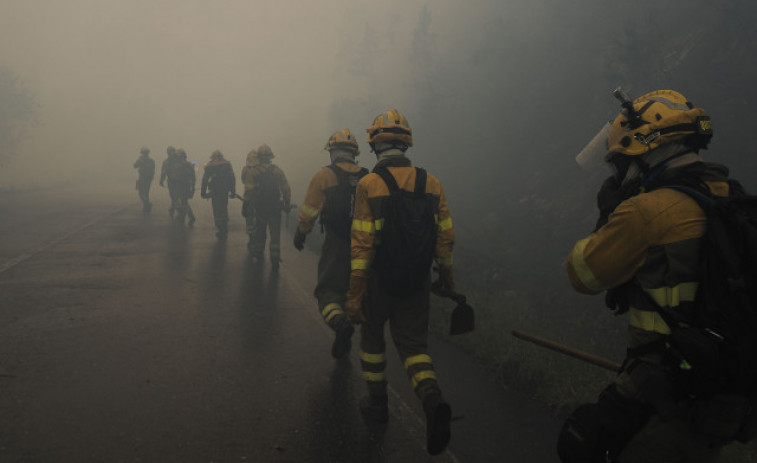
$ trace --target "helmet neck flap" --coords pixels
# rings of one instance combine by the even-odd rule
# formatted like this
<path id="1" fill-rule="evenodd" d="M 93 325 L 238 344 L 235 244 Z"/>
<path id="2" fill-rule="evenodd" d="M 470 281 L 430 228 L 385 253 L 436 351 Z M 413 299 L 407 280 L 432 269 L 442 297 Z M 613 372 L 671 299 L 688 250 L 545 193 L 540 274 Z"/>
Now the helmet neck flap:
<path id="1" fill-rule="evenodd" d="M 640 187 L 644 187 L 652 182 L 667 169 L 702 161 L 701 157 L 683 142 L 671 142 L 640 156 L 614 155 L 609 162 L 615 170 L 618 181 L 625 186 L 636 183 Z"/>
<path id="2" fill-rule="evenodd" d="M 393 158 L 406 157 L 405 150 L 391 146 L 387 147 L 380 147 L 379 150 L 375 150 L 377 157 L 377 161 L 381 161 L 386 159 Z M 386 145 L 382 143 L 378 145 Z"/>
<path id="3" fill-rule="evenodd" d="M 345 162 L 356 163 L 355 159 L 356 155 L 354 150 L 334 148 L 329 151 L 330 157 L 332 163 L 341 162 Z"/>

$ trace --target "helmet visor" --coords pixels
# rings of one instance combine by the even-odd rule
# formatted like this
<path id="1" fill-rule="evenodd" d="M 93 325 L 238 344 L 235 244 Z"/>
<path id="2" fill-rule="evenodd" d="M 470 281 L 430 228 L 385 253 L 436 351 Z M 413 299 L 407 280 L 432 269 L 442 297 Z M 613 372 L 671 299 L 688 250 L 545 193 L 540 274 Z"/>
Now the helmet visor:
<path id="1" fill-rule="evenodd" d="M 608 122 L 589 142 L 579 153 L 575 159 L 578 165 L 585 170 L 593 170 L 600 166 L 604 165 L 605 161 L 605 156 L 608 146 L 608 137 L 611 124 Z"/>

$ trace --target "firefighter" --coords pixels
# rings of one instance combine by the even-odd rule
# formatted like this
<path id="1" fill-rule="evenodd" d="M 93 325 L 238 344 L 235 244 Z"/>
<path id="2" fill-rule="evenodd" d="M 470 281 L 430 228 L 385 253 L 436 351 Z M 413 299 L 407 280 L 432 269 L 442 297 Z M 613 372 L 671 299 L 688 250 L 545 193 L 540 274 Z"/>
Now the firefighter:
<path id="1" fill-rule="evenodd" d="M 228 199 L 236 197 L 236 184 L 233 169 L 230 162 L 224 158 L 220 150 L 216 150 L 211 155 L 210 160 L 204 165 L 204 174 L 201 183 L 201 198 L 206 199 L 211 198 L 215 226 L 217 230 L 215 235 L 220 239 L 225 239 L 228 234 Z"/>
<path id="2" fill-rule="evenodd" d="M 693 307 L 699 281 L 698 266 L 701 240 L 706 228 L 706 215 L 693 198 L 682 192 L 661 186 L 677 185 L 702 186 L 718 197 L 729 194 L 728 169 L 721 165 L 704 162 L 699 152 L 707 147 L 712 135 L 710 120 L 703 109 L 695 107 L 680 92 L 661 90 L 646 94 L 632 101 L 618 90 L 615 95 L 624 102 L 622 111 L 576 159 L 585 166 L 593 159 L 603 159 L 615 172 L 603 184 L 597 197 L 600 216 L 593 233 L 577 242 L 569 255 L 567 271 L 571 284 L 581 293 L 596 294 L 606 291 L 606 303 L 616 314 L 629 312 L 627 357 L 619 374 L 601 394 L 597 403 L 580 406 L 566 421 L 557 444 L 563 462 L 610 461 L 623 463 L 682 462 L 714 462 L 727 436 L 716 436 L 733 426 L 733 410 L 726 411 L 716 404 L 693 399 L 683 390 L 684 384 L 674 380 L 673 369 L 667 367 L 670 351 L 666 341 L 672 332 L 662 313 L 685 314 Z"/>
<path id="3" fill-rule="evenodd" d="M 172 186 L 171 174 L 174 170 L 174 166 L 180 162 L 180 161 L 176 155 L 177 153 L 176 149 L 172 146 L 168 146 L 166 150 L 167 156 L 163 162 L 161 168 L 161 174 L 159 182 L 160 187 L 164 187 L 164 184 L 167 180 L 170 201 L 169 212 L 170 218 L 173 219 L 177 210 L 178 200 L 177 189 Z"/>
<path id="4" fill-rule="evenodd" d="M 187 226 L 192 227 L 195 222 L 195 217 L 188 200 L 194 196 L 196 181 L 196 177 L 194 164 L 188 161 L 186 152 L 182 149 L 176 149 L 176 159 L 169 174 L 169 185 L 173 184 L 173 186 L 176 196 L 176 222 L 183 225 L 186 216 L 188 219 Z"/>
<path id="5" fill-rule="evenodd" d="M 242 168 L 240 176 L 241 180 L 245 186 L 242 210 L 242 214 L 245 219 L 246 227 L 246 232 L 248 236 L 248 242 L 247 246 L 250 251 L 252 250 L 254 227 L 255 219 L 254 210 L 252 204 L 252 196 L 253 186 L 252 184 L 253 178 L 251 174 L 252 169 L 258 162 L 256 149 L 253 149 L 247 154 L 245 166 Z"/>
<path id="6" fill-rule="evenodd" d="M 281 169 L 270 161 L 274 156 L 271 148 L 266 143 L 257 148 L 257 163 L 246 173 L 245 196 L 251 198 L 251 202 L 255 216 L 255 222 L 252 239 L 251 255 L 258 261 L 262 261 L 266 240 L 267 231 L 271 232 L 269 250 L 272 269 L 277 270 L 281 261 L 280 248 L 281 212 L 290 212 L 291 191 L 285 175 Z"/>
<path id="7" fill-rule="evenodd" d="M 435 260 L 440 273 L 439 286 L 453 290 L 452 265 L 452 251 L 454 236 L 449 209 L 440 181 L 422 169 L 414 168 L 405 153 L 412 144 L 412 131 L 405 117 L 394 108 L 376 117 L 368 132 L 368 142 L 378 159 L 374 171 L 361 179 L 356 188 L 355 205 L 351 237 L 351 264 L 350 283 L 345 310 L 352 322 L 361 324 L 360 361 L 369 394 L 360 401 L 360 410 L 366 418 L 381 422 L 388 421 L 385 341 L 384 326 L 388 321 L 392 338 L 417 396 L 422 401 L 427 423 L 427 449 L 430 454 L 438 454 L 445 449 L 450 438 L 451 408 L 442 397 L 431 358 L 427 348 L 431 259 Z M 387 242 L 387 238 L 403 234 L 406 230 L 396 229 L 400 224 L 395 213 L 392 220 L 384 215 L 390 206 L 390 198 L 407 195 L 420 200 L 433 213 L 426 241 L 415 243 L 418 247 L 430 249 L 425 267 L 401 278 L 415 280 L 399 294 L 392 285 L 384 283 L 401 273 L 398 267 L 396 272 L 380 263 L 397 258 L 397 254 L 415 254 L 415 249 L 400 249 L 398 241 Z M 410 222 L 403 221 L 401 225 L 406 228 Z"/>
<path id="8" fill-rule="evenodd" d="M 331 164 L 318 170 L 311 180 L 305 199 L 299 209 L 297 230 L 293 240 L 295 248 L 299 250 L 303 249 L 307 234 L 311 232 L 316 220 L 320 215 L 320 222 L 325 235 L 318 267 L 318 280 L 314 293 L 317 299 L 319 310 L 325 322 L 335 333 L 335 339 L 332 346 L 331 353 L 334 358 L 341 358 L 349 353 L 351 346 L 351 339 L 354 329 L 343 310 L 349 284 L 350 264 L 350 236 L 356 183 L 369 172 L 357 165 L 356 158 L 359 153 L 358 144 L 353 134 L 346 128 L 334 133 L 323 148 L 330 153 Z"/>
<path id="9" fill-rule="evenodd" d="M 152 206 L 149 200 L 149 193 L 155 170 L 155 163 L 153 159 L 149 157 L 150 150 L 144 146 L 140 151 L 140 156 L 134 164 L 134 168 L 138 170 L 138 179 L 136 183 L 136 188 L 138 191 L 139 197 L 143 204 L 143 213 L 147 215 L 150 211 Z"/>

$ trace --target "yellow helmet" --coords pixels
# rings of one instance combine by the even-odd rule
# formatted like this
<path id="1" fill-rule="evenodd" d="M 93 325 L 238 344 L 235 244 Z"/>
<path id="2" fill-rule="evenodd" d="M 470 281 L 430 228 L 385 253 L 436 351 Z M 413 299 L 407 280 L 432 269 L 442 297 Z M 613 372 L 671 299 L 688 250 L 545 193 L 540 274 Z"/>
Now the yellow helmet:
<path id="1" fill-rule="evenodd" d="M 704 137 L 705 144 L 712 136 L 711 121 L 702 108 L 696 108 L 681 94 L 672 90 L 659 90 L 643 95 L 632 102 L 626 97 L 617 95 L 623 102 L 624 108 L 609 126 L 608 147 L 604 160 L 609 160 L 617 154 L 632 156 L 642 155 L 663 145 L 695 134 Z"/>
<path id="2" fill-rule="evenodd" d="M 210 157 L 211 159 L 218 158 L 223 158 L 223 155 L 221 151 L 219 150 L 215 150 L 211 155 Z"/>
<path id="3" fill-rule="evenodd" d="M 372 144 L 376 143 L 385 142 L 398 141 L 408 146 L 412 146 L 412 131 L 406 118 L 395 109 L 391 109 L 375 117 L 372 126 L 365 130 L 368 132 L 367 141 Z"/>
<path id="4" fill-rule="evenodd" d="M 257 152 L 257 157 L 260 158 L 267 158 L 269 159 L 274 157 L 274 155 L 269 145 L 265 144 L 263 144 L 258 147 Z"/>
<path id="5" fill-rule="evenodd" d="M 338 131 L 331 135 L 324 148 L 325 150 L 330 151 L 333 149 L 344 149 L 353 151 L 356 156 L 359 154 L 359 148 L 355 137 L 349 129 L 345 128 L 339 131 Z"/>

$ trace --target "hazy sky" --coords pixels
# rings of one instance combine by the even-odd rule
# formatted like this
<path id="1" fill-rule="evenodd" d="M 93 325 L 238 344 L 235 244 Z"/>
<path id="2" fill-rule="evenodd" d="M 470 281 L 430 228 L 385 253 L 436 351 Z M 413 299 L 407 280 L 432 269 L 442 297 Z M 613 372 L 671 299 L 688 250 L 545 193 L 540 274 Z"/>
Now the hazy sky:
<path id="1" fill-rule="evenodd" d="M 141 146 L 149 146 L 155 158 L 162 159 L 167 145 L 185 148 L 191 160 L 204 162 L 212 151 L 220 148 L 239 169 L 248 150 L 265 142 L 272 146 L 277 162 L 289 173 L 295 190 L 304 189 L 313 170 L 328 160 L 321 147 L 332 132 L 346 126 L 355 132 L 363 150 L 362 163 L 370 167 L 374 160 L 365 141 L 365 130 L 375 115 L 394 106 L 405 114 L 415 130 L 417 160 L 424 161 L 424 150 L 433 150 L 436 165 L 458 162 L 457 150 L 487 151 L 475 130 L 496 134 L 503 126 L 517 134 L 522 126 L 505 123 L 509 112 L 519 112 L 516 124 L 530 124 L 530 119 L 517 106 L 535 107 L 527 100 L 529 88 L 544 87 L 544 67 L 567 58 L 546 54 L 555 41 L 564 42 L 583 29 L 571 25 L 585 16 L 572 8 L 533 4 L 524 0 L 477 0 L 470 2 L 410 0 L 359 2 L 352 0 L 295 1 L 257 0 L 155 0 L 6 0 L 0 4 L 0 63 L 18 76 L 39 104 L 39 124 L 21 147 L 11 170 L 23 167 L 44 178 L 50 168 L 60 176 L 72 172 L 133 177 L 131 165 Z M 453 127 L 458 147 L 440 143 Z"/>
<path id="2" fill-rule="evenodd" d="M 361 164 L 371 167 L 375 160 L 365 141 L 365 129 L 377 114 L 394 106 L 409 118 L 416 143 L 409 155 L 441 177 L 449 189 L 471 193 L 492 183 L 512 186 L 511 193 L 540 183 L 530 175 L 559 156 L 561 168 L 572 167 L 572 158 L 617 108 L 609 93 L 617 84 L 629 85 L 631 93 L 678 85 L 676 78 L 687 73 L 664 73 L 658 81 L 626 72 L 643 67 L 650 57 L 634 48 L 642 62 L 630 63 L 629 47 L 621 47 L 637 26 L 664 36 L 670 19 L 653 0 L 643 1 L 648 14 L 626 18 L 623 5 L 601 0 L 470 0 L 386 0 L 379 2 L 348 0 L 291 1 L 277 0 L 3 0 L 0 4 L 0 65 L 17 75 L 39 105 L 39 123 L 20 147 L 16 160 L 0 173 L 0 182 L 19 178 L 18 171 L 39 179 L 81 176 L 134 178 L 132 164 L 141 146 L 148 146 L 157 160 L 164 159 L 166 145 L 185 148 L 191 161 L 204 162 L 212 151 L 220 148 L 239 170 L 249 149 L 268 142 L 300 197 L 315 169 L 328 161 L 322 147 L 331 133 L 346 126 L 355 132 L 362 148 Z M 709 2 L 694 1 L 685 18 L 692 36 L 712 27 Z M 580 108 L 583 117 L 565 118 L 566 108 Z M 684 62 L 685 53 L 671 62 Z M 649 45 L 645 39 L 632 44 Z"/>
<path id="3" fill-rule="evenodd" d="M 239 165 L 248 151 L 264 142 L 271 145 L 281 166 L 292 167 L 304 161 L 309 170 L 327 160 L 321 149 L 331 132 L 340 128 L 330 118 L 330 106 L 335 99 L 364 97 L 368 68 L 361 69 L 359 54 L 367 48 L 366 24 L 375 24 L 375 42 L 406 51 L 423 2 L 394 2 L 404 7 L 402 16 L 388 5 L 360 6 L 349 0 L 307 1 L 231 0 L 214 2 L 194 0 L 145 1 L 141 0 L 5 0 L 0 7 L 0 54 L 2 64 L 18 75 L 40 106 L 40 118 L 31 138 L 23 144 L 18 159 L 33 160 L 34 164 L 79 165 L 120 168 L 125 156 L 128 175 L 132 175 L 130 165 L 142 144 L 151 148 L 155 158 L 163 159 L 167 144 L 185 148 L 192 160 L 204 161 L 216 147 Z M 363 142 L 365 128 L 376 114 L 368 113 L 350 127 Z M 396 86 L 402 86 L 403 73 L 389 70 Z M 379 95 L 378 104 L 401 105 L 401 101 L 384 102 Z M 375 56 L 377 64 L 387 57 Z"/>

